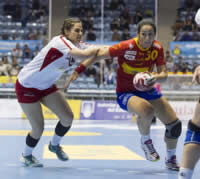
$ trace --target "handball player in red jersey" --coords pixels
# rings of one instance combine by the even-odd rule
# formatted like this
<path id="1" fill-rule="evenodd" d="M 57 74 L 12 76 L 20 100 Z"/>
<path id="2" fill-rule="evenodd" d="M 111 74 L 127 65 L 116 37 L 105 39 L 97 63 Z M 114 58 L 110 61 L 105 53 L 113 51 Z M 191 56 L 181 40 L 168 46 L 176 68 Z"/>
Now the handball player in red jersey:
<path id="1" fill-rule="evenodd" d="M 55 132 L 52 139 L 49 144 L 49 150 L 57 155 L 58 159 L 66 162 L 69 158 L 60 145 L 60 142 L 63 136 L 68 132 L 71 127 L 73 119 L 73 113 L 64 96 L 58 88 L 56 87 L 55 82 L 60 78 L 63 73 L 68 71 L 72 67 L 74 63 L 79 62 L 80 58 L 84 58 L 85 59 L 89 57 L 93 58 L 97 53 L 99 47 L 90 47 L 81 41 L 83 33 L 82 24 L 80 20 L 75 18 L 69 18 L 64 21 L 61 31 L 61 35 L 55 36 L 40 52 L 31 62 L 24 66 L 18 75 L 16 85 L 16 93 L 19 104 L 27 117 L 31 125 L 31 129 L 26 138 L 25 148 L 20 160 L 25 166 L 32 167 L 40 167 L 44 166 L 32 154 L 32 153 L 42 135 L 44 128 L 44 118 L 42 112 L 41 104 L 45 105 L 49 109 L 56 114 L 59 120 L 55 128 Z"/>
<path id="2" fill-rule="evenodd" d="M 124 41 L 110 47 L 102 47 L 98 52 L 96 60 L 104 58 L 104 59 L 116 57 L 118 61 L 117 78 L 117 85 L 116 89 L 117 101 L 121 108 L 131 113 L 135 113 L 137 117 L 137 123 L 141 137 L 141 146 L 144 151 L 146 159 L 152 161 L 156 161 L 161 158 L 155 149 L 150 134 L 150 128 L 152 120 L 154 116 L 161 120 L 161 121 L 166 127 L 164 139 L 166 143 L 167 153 L 165 160 L 166 166 L 168 169 L 178 171 L 179 169 L 179 165 L 176 159 L 176 152 L 177 142 L 182 130 L 182 126 L 181 122 L 177 117 L 174 111 L 167 101 L 157 89 L 153 87 L 155 82 L 162 83 L 167 79 L 168 74 L 166 68 L 163 49 L 162 45 L 155 39 L 156 31 L 156 25 L 150 20 L 143 20 L 138 24 L 137 31 L 137 37 Z M 141 72 L 147 72 L 151 73 L 151 79 L 148 84 L 148 91 L 140 91 L 135 88 L 133 84 L 133 79 L 136 74 Z M 69 77 L 65 87 L 67 88 L 71 80 L 75 80 L 82 71 L 80 68 L 84 67 L 93 62 L 91 59 L 91 62 L 86 64 L 84 62 L 79 65 L 74 73 Z M 152 73 L 154 68 L 155 66 L 158 73 Z"/>

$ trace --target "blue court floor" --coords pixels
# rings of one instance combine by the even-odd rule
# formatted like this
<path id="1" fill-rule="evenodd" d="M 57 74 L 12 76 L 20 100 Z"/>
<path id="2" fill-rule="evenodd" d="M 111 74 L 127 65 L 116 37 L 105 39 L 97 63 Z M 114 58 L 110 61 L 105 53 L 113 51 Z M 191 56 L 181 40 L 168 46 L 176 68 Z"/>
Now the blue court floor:
<path id="1" fill-rule="evenodd" d="M 25 137 L 30 128 L 28 121 L 20 119 L 0 119 L 0 138 L 1 144 L 0 161 L 0 174 L 2 179 L 68 179 L 66 178 L 75 179 L 177 179 L 177 172 L 168 171 L 165 167 L 164 161 L 165 159 L 165 144 L 163 140 L 164 130 L 164 126 L 158 122 L 151 127 L 151 134 L 155 147 L 162 158 L 157 162 L 151 162 L 144 159 L 144 154 L 140 146 L 140 137 L 136 126 L 132 120 L 126 120 L 110 121 L 78 120 L 74 121 L 73 126 L 68 135 L 63 138 L 62 143 L 64 150 L 68 153 L 70 160 L 66 162 L 62 162 L 56 159 L 56 156 L 48 151 L 47 147 L 53 133 L 54 128 L 57 120 L 45 120 L 45 132 L 33 154 L 44 164 L 44 168 L 25 168 L 19 161 L 20 156 L 24 149 Z M 180 161 L 183 148 L 183 144 L 185 133 L 186 122 L 178 144 L 177 153 L 178 160 Z M 199 179 L 200 165 L 197 165 L 194 174 L 193 179 Z"/>

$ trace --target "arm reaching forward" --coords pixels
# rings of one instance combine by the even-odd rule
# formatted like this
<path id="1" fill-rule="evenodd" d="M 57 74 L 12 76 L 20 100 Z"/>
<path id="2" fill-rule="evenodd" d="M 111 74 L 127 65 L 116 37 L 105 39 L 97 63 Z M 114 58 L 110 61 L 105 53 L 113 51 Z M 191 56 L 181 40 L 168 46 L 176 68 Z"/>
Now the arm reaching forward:
<path id="1" fill-rule="evenodd" d="M 87 67 L 97 61 L 102 60 L 100 59 L 110 58 L 109 50 L 109 46 L 101 46 L 103 47 L 98 47 L 96 51 L 95 55 L 87 59 L 81 63 L 69 77 L 66 82 L 64 86 L 64 91 L 66 92 L 71 82 L 77 79 L 80 73 L 84 72 Z M 74 53 L 73 51 L 72 54 Z"/>

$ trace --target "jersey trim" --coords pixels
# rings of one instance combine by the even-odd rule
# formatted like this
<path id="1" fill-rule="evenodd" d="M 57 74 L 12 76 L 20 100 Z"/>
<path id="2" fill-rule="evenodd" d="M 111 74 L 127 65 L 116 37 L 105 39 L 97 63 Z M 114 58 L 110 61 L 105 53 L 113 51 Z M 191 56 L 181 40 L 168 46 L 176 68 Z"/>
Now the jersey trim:
<path id="1" fill-rule="evenodd" d="M 150 49 L 151 48 L 143 48 L 139 45 L 137 36 L 136 38 L 134 38 L 136 44 L 138 48 L 142 51 L 146 51 Z"/>
<path id="2" fill-rule="evenodd" d="M 60 38 L 69 49 L 72 50 L 72 49 L 69 45 L 64 39 L 64 36 L 61 36 Z"/>
<path id="3" fill-rule="evenodd" d="M 40 71 L 53 62 L 59 58 L 63 56 L 63 53 L 59 51 L 59 50 L 55 48 L 51 48 L 48 52 L 47 55 L 46 55 L 42 65 L 40 69 Z"/>

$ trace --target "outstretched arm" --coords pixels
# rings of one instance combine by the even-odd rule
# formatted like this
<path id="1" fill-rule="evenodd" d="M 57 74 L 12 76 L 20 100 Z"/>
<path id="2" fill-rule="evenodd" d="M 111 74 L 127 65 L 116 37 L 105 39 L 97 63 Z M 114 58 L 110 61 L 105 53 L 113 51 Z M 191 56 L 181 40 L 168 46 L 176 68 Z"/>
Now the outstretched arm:
<path id="1" fill-rule="evenodd" d="M 82 62 L 74 71 L 67 80 L 64 86 L 64 91 L 66 92 L 71 82 L 77 79 L 80 73 L 84 72 L 87 67 L 92 64 L 96 62 L 97 61 L 102 60 L 100 59 L 110 58 L 109 49 L 109 47 L 107 46 L 103 46 L 99 48 L 94 56 L 87 59 Z"/>
<path id="2" fill-rule="evenodd" d="M 91 56 L 95 55 L 99 49 L 99 47 L 96 46 L 92 47 L 82 50 L 84 49 L 74 48 L 69 51 L 69 54 L 75 57 L 84 58 L 89 58 Z"/>

